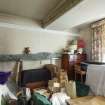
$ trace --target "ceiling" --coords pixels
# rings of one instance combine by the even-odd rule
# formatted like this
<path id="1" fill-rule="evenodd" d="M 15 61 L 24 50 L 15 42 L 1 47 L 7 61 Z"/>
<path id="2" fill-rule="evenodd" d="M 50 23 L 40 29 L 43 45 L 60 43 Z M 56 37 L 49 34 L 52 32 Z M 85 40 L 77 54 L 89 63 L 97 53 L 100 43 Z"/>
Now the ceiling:
<path id="1" fill-rule="evenodd" d="M 52 30 L 57 30 L 68 31 L 72 29 L 74 30 L 78 28 L 79 29 L 85 26 L 90 24 L 90 23 L 99 19 L 105 18 L 105 0 L 101 0 L 101 3 L 100 0 L 0 0 L 0 12 L 3 13 L 25 17 L 36 20 L 44 20 L 45 25 L 46 24 L 45 28 Z"/>
<path id="2" fill-rule="evenodd" d="M 45 17 L 51 9 L 55 7 L 56 5 L 60 0 L 0 0 L 0 11 L 1 13 L 5 13 L 13 15 L 21 16 L 30 18 L 38 20 L 42 20 L 44 17 L 45 19 Z"/>
<path id="3" fill-rule="evenodd" d="M 79 29 L 84 27 L 85 25 L 85 28 L 87 24 L 88 25 L 95 21 L 105 18 L 105 0 L 84 0 L 81 2 L 76 6 L 67 12 L 59 18 L 57 19 L 49 25 L 48 24 L 47 29 L 58 30 L 63 30 L 70 31 L 68 30 L 75 28 L 73 29 L 77 28 Z"/>
<path id="4" fill-rule="evenodd" d="M 0 0 L 0 13 L 11 15 L 17 16 L 24 17 L 28 18 L 32 20 L 37 20 L 40 24 L 41 26 L 46 28 L 46 26 L 48 26 L 50 24 L 65 13 L 74 7 L 80 2 L 84 0 Z"/>

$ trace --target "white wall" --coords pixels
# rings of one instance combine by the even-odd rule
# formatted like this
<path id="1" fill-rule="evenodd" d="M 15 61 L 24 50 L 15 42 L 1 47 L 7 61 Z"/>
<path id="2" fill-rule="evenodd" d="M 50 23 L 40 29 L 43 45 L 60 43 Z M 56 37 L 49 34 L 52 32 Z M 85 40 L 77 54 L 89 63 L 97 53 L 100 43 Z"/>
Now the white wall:
<path id="1" fill-rule="evenodd" d="M 72 36 L 73 34 L 66 32 L 54 31 L 50 30 L 42 29 L 38 23 L 32 20 L 21 18 L 16 17 L 14 16 L 10 16 L 0 15 L 0 54 L 21 54 L 23 51 L 24 47 L 30 47 L 31 49 L 31 53 L 46 52 L 58 52 L 60 49 L 64 48 L 66 43 L 68 39 L 72 38 Z M 12 69 L 14 64 L 12 63 L 0 63 L 0 70 L 10 70 Z M 43 61 L 41 65 L 39 61 L 35 62 L 33 62 L 30 64 L 30 62 L 26 63 L 25 66 L 28 65 L 29 65 L 28 68 L 34 64 L 34 69 L 36 66 L 36 68 L 40 66 L 45 63 L 50 63 L 50 61 Z"/>
<path id="2" fill-rule="evenodd" d="M 4 27 L 0 27 L 0 54 L 21 54 L 23 51 L 24 47 L 28 47 L 28 45 L 31 49 L 31 53 L 46 52 L 57 52 L 61 49 L 64 48 L 65 45 L 68 38 L 68 36 L 66 35 L 62 35 L 59 33 L 45 31 L 43 30 L 44 31 L 38 30 L 39 31 L 35 30 L 37 31 L 24 30 L 8 28 Z M 36 68 L 40 66 L 45 63 L 50 63 L 50 61 L 43 61 L 41 65 L 39 60 L 38 62 L 37 60 L 37 62 L 26 63 L 28 66 L 29 67 L 27 68 L 32 67 L 33 63 L 35 68 Z M 6 64 L 8 63 L 2 63 L 1 67 L 3 68 L 0 68 L 4 70 L 9 69 L 11 69 L 11 66 L 13 66 L 13 64 L 7 65 L 10 63 Z M 25 70 L 27 67 L 25 66 Z"/>
<path id="3" fill-rule="evenodd" d="M 56 33 L 51 32 L 42 30 L 38 30 L 32 31 L 28 30 L 12 29 L 13 28 L 0 27 L 0 54 L 17 54 L 22 53 L 22 52 L 24 48 L 25 47 L 29 47 L 31 48 L 31 52 L 33 53 L 42 52 L 55 52 L 64 47 L 67 39 L 69 37 L 65 35 L 62 35 L 56 32 Z"/>
<path id="4" fill-rule="evenodd" d="M 90 27 L 85 27 L 81 29 L 79 33 L 80 37 L 84 39 L 82 40 L 84 40 L 86 44 L 86 48 L 87 58 L 90 62 L 91 60 L 91 31 Z"/>

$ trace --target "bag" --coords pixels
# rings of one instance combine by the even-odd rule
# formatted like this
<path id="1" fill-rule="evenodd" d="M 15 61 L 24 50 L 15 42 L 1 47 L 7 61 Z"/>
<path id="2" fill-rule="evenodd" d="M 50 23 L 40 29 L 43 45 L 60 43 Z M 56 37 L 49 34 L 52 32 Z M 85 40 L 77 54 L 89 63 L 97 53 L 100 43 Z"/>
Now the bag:
<path id="1" fill-rule="evenodd" d="M 77 96 L 87 96 L 89 92 L 90 89 L 89 86 L 85 85 L 86 84 L 81 83 L 78 81 L 76 81 L 76 86 Z"/>
<path id="2" fill-rule="evenodd" d="M 66 84 L 66 91 L 69 97 L 70 96 L 72 98 L 76 98 L 76 86 L 75 81 L 68 81 L 70 82 Z"/>

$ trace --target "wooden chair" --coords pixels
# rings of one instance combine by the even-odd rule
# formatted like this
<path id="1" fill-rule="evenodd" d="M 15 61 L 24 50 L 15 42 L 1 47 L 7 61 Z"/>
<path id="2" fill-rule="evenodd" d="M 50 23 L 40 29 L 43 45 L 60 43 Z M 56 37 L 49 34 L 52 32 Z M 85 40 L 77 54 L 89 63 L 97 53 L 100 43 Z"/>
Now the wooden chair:
<path id="1" fill-rule="evenodd" d="M 76 65 L 74 66 L 75 70 L 75 80 L 77 80 L 77 75 L 80 75 L 80 80 L 83 84 L 84 80 L 85 79 L 83 79 L 86 74 L 86 71 L 82 70 L 80 65 Z"/>

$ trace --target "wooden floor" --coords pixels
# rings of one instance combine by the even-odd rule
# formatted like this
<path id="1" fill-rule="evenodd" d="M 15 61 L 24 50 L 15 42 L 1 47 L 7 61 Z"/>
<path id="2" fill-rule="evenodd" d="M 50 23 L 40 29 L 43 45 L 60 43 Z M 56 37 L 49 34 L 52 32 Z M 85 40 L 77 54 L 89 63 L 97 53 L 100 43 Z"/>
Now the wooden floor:
<path id="1" fill-rule="evenodd" d="M 77 98 L 75 99 L 67 100 L 67 104 L 70 105 L 105 105 L 105 97 L 97 96 L 87 96 L 85 97 Z"/>

